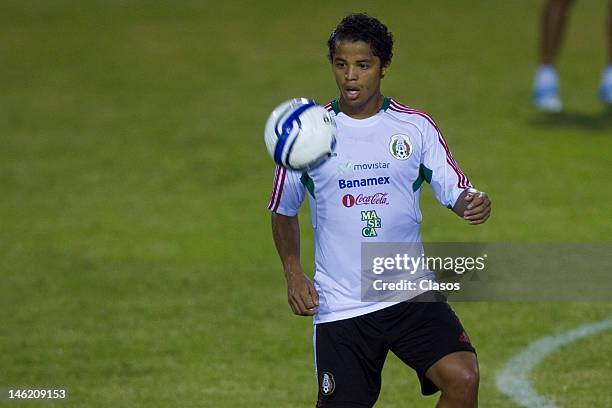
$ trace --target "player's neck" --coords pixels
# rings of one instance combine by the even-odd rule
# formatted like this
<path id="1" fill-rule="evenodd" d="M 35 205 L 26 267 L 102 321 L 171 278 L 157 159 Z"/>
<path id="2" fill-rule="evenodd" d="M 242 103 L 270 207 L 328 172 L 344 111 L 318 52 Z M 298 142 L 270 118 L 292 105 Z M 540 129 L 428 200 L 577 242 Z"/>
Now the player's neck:
<path id="1" fill-rule="evenodd" d="M 362 105 L 356 107 L 348 105 L 344 100 L 342 96 L 338 100 L 339 106 L 341 112 L 350 117 L 356 119 L 365 119 L 375 115 L 380 111 L 384 102 L 384 97 L 380 92 L 372 97 L 372 98 Z"/>

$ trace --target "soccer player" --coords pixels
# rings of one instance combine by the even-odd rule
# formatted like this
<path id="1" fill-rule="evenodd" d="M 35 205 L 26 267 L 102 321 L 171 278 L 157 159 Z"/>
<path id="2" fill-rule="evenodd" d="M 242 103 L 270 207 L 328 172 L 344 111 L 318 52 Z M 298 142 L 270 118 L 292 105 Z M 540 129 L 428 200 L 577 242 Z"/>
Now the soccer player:
<path id="1" fill-rule="evenodd" d="M 540 63 L 535 75 L 533 87 L 533 101 L 537 109 L 543 112 L 552 113 L 559 113 L 562 109 L 562 103 L 559 94 L 559 81 L 557 72 L 554 65 L 558 55 L 562 37 L 565 30 L 568 12 L 574 0 L 549 0 L 544 9 L 542 17 L 541 28 Z M 608 64 L 603 73 L 599 93 L 600 99 L 607 105 L 612 106 L 612 0 L 610 0 L 607 23 Z"/>
<path id="2" fill-rule="evenodd" d="M 272 211 L 273 236 L 285 273 L 290 307 L 295 315 L 314 316 L 315 367 L 319 387 L 317 407 L 372 407 L 377 399 L 381 388 L 381 372 L 387 353 L 391 351 L 416 371 L 424 396 L 442 391 L 437 407 L 476 407 L 479 373 L 475 351 L 460 321 L 445 301 L 366 302 L 361 300 L 360 271 L 361 242 L 420 242 L 419 226 L 422 216 L 419 207 L 419 197 L 423 181 L 430 184 L 439 202 L 473 225 L 482 224 L 490 217 L 491 203 L 486 194 L 475 189 L 456 163 L 445 140 L 433 119 L 425 113 L 407 106 L 381 93 L 381 81 L 390 67 L 393 44 L 392 35 L 380 21 L 365 14 L 351 14 L 343 19 L 328 40 L 330 64 L 341 96 L 326 105 L 336 121 L 338 130 L 335 154 L 320 166 L 303 173 L 277 167 L 268 208 Z M 303 271 L 300 259 L 300 232 L 296 212 L 307 195 L 310 201 L 311 218 L 315 233 L 315 275 L 313 284 Z M 413 300 L 429 300 L 435 298 L 434 292 L 415 292 Z M 426 279 L 426 275 L 414 279 Z"/>

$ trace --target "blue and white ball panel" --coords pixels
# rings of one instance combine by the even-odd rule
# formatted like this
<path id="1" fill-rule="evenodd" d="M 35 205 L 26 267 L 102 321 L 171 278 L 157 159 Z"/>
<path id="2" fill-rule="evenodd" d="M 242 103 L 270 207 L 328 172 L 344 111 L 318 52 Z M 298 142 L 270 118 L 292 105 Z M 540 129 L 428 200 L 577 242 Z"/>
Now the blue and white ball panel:
<path id="1" fill-rule="evenodd" d="M 304 170 L 309 168 L 333 151 L 336 129 L 334 121 L 326 110 L 311 99 L 297 98 L 285 102 L 278 106 L 271 114 L 266 124 L 265 135 L 266 146 L 269 153 L 276 163 L 285 167 L 297 170 Z"/>

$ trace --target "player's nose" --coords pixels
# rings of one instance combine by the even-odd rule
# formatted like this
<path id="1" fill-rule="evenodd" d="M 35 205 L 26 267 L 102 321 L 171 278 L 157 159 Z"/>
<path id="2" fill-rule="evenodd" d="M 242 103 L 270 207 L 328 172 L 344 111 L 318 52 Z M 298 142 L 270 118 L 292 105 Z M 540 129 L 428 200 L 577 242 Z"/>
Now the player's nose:
<path id="1" fill-rule="evenodd" d="M 354 67 L 349 66 L 346 70 L 345 73 L 345 79 L 348 80 L 353 80 L 357 79 L 357 69 Z"/>

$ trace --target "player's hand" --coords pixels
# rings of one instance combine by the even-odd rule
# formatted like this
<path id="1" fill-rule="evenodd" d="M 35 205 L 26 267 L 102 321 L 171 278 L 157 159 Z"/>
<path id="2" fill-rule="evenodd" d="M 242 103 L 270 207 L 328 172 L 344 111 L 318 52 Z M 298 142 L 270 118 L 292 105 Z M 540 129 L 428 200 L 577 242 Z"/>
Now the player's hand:
<path id="1" fill-rule="evenodd" d="M 288 301 L 294 314 L 305 316 L 312 316 L 317 312 L 317 308 L 319 304 L 319 300 L 318 295 L 311 280 L 302 272 L 297 272 L 299 273 L 287 274 L 288 297 Z"/>
<path id="2" fill-rule="evenodd" d="M 491 211 L 491 202 L 486 193 L 476 190 L 472 190 L 464 198 L 468 204 L 463 217 L 470 224 L 475 225 L 484 223 L 489 218 Z"/>

